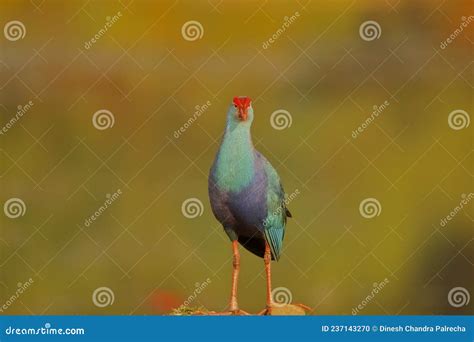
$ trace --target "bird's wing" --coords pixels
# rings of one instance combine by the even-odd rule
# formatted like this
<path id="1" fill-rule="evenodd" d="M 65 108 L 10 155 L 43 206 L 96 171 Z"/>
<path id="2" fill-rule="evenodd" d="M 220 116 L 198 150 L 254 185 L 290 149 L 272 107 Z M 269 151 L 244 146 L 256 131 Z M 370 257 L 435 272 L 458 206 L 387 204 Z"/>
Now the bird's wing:
<path id="1" fill-rule="evenodd" d="M 265 237 L 270 246 L 273 256 L 277 261 L 281 255 L 287 217 L 291 217 L 291 214 L 286 207 L 285 200 L 285 193 L 277 173 L 270 163 L 266 161 L 265 166 L 265 170 L 267 177 L 267 215 L 264 224 L 264 231 Z"/>

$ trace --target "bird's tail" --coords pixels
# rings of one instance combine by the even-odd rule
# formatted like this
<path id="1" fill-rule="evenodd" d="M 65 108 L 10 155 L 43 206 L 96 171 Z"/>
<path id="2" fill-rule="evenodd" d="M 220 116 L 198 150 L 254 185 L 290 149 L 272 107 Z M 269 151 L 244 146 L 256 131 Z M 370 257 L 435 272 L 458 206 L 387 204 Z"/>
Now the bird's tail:
<path id="1" fill-rule="evenodd" d="M 275 256 L 275 259 L 278 261 L 280 257 L 282 250 L 282 246 L 284 235 L 285 232 L 283 228 L 267 228 L 264 232 L 265 237 L 269 245 L 271 250 L 272 256 Z"/>

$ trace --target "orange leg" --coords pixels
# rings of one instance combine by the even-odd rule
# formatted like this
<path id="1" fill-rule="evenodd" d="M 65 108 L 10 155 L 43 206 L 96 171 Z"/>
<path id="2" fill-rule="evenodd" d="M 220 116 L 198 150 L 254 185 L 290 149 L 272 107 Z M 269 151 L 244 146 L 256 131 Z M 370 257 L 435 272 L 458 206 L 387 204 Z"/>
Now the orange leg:
<path id="1" fill-rule="evenodd" d="M 240 268 L 240 256 L 238 248 L 238 240 L 232 242 L 233 254 L 233 261 L 232 284 L 230 302 L 228 311 L 220 312 L 211 311 L 207 312 L 197 312 L 194 314 L 201 315 L 249 315 L 249 313 L 240 309 L 239 309 L 237 297 L 238 279 Z"/>
<path id="2" fill-rule="evenodd" d="M 269 245 L 266 241 L 265 243 L 264 262 L 265 266 L 266 278 L 266 287 L 267 285 L 266 294 L 266 308 L 257 314 L 261 315 L 271 315 L 274 304 L 272 296 L 271 273 L 271 250 Z M 305 305 L 301 304 L 293 304 L 300 307 L 308 311 L 312 309 Z"/>
<path id="3" fill-rule="evenodd" d="M 269 245 L 266 241 L 265 243 L 264 262 L 265 266 L 266 278 L 266 311 L 265 309 L 266 314 L 271 314 L 271 310 L 273 303 L 272 293 L 271 276 L 271 250 Z"/>
<path id="4" fill-rule="evenodd" d="M 229 310 L 233 312 L 237 312 L 239 310 L 238 306 L 237 295 L 238 279 L 240 268 L 240 256 L 238 248 L 238 241 L 236 240 L 232 242 L 233 254 L 233 263 L 232 282 L 232 286 Z"/>
<path id="5" fill-rule="evenodd" d="M 265 242 L 264 265 L 265 263 L 266 280 L 267 290 L 266 294 L 267 294 L 266 298 L 267 308 L 271 308 L 271 307 L 273 303 L 272 296 L 271 291 L 272 293 L 271 278 L 271 252 L 269 244 Z"/>
<path id="6" fill-rule="evenodd" d="M 237 297 L 238 281 L 239 274 L 240 268 L 240 256 L 238 248 L 238 241 L 236 240 L 232 242 L 233 255 L 233 259 L 232 266 L 233 264 L 231 294 L 229 307 L 229 311 L 222 313 L 210 313 L 212 316 L 213 314 L 220 315 L 248 315 L 248 313 L 244 311 L 239 309 Z"/>

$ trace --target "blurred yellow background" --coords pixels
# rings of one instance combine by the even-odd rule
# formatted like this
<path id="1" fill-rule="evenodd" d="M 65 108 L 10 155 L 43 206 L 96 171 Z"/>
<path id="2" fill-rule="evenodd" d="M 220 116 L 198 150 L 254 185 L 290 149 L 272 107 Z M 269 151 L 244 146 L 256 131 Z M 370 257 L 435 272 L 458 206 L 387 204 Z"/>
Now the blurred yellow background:
<path id="1" fill-rule="evenodd" d="M 0 215 L 0 303 L 3 314 L 166 314 L 183 303 L 215 310 L 225 309 L 230 291 L 231 243 L 210 211 L 206 178 L 224 128 L 226 110 L 234 95 L 251 96 L 255 113 L 253 141 L 279 172 L 287 193 L 299 192 L 289 205 L 293 217 L 288 224 L 281 261 L 273 264 L 273 286 L 288 289 L 293 301 L 311 306 L 317 315 L 350 314 L 359 306 L 357 314 L 472 314 L 472 303 L 451 304 L 450 290 L 462 286 L 464 296 L 474 294 L 472 205 L 470 201 L 443 226 L 442 220 L 472 193 L 472 125 L 466 125 L 473 111 L 472 2 L 468 1 L 160 1 L 1 1 L 0 22 L 5 31 L 0 40 L 0 110 L 3 127 L 17 118 L 0 136 L 1 205 L 15 197 L 24 202 L 23 215 Z M 239 298 L 242 309 L 255 312 L 265 307 L 264 261 L 242 250 Z M 20 37 L 5 29 L 11 21 L 19 21 Z M 193 198 L 197 214 L 187 213 L 182 203 Z M 95 290 L 107 287 L 105 304 L 93 295 Z M 376 214 L 364 212 L 363 200 L 371 199 Z M 32 278 L 32 284 L 17 296 L 18 289 Z M 18 105 L 29 110 L 17 116 Z M 102 124 L 92 118 L 99 110 Z M 383 289 L 374 291 L 383 282 Z"/>

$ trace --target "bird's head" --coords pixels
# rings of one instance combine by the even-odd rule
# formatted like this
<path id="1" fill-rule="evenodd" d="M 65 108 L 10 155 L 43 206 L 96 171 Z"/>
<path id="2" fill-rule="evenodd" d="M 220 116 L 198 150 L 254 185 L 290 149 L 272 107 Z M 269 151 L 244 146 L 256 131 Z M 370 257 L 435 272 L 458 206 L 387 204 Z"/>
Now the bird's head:
<path id="1" fill-rule="evenodd" d="M 229 109 L 228 116 L 229 114 L 229 120 L 236 123 L 246 123 L 250 124 L 253 119 L 253 109 L 251 103 L 251 98 L 243 96 L 238 96 L 233 98 L 233 102 Z"/>

